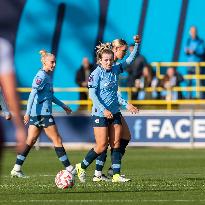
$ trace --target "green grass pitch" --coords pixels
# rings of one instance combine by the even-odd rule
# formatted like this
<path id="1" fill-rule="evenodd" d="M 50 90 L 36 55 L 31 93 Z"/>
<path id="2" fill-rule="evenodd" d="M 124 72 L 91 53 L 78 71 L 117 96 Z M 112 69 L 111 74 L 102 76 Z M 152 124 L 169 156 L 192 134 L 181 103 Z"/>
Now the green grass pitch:
<path id="1" fill-rule="evenodd" d="M 186 149 L 172 149 L 162 148 L 158 149 L 148 148 L 132 148 L 128 149 L 122 163 L 122 172 L 132 179 L 131 182 L 122 184 L 107 182 L 96 183 L 92 182 L 92 177 L 94 169 L 94 163 L 87 171 L 87 182 L 83 185 L 76 179 L 75 187 L 65 190 L 60 190 L 55 186 L 54 179 L 57 172 L 63 168 L 61 164 L 58 160 L 53 149 L 49 148 L 42 148 L 38 151 L 33 149 L 27 159 L 22 170 L 31 178 L 25 179 L 10 178 L 9 174 L 15 160 L 15 153 L 10 149 L 6 149 L 3 162 L 0 186 L 0 204 L 5 205 L 36 204 L 40 205 L 67 204 L 73 204 L 77 205 L 82 204 L 111 204 L 115 205 L 119 204 L 128 205 L 128 204 L 159 205 L 164 204 L 169 205 L 184 204 L 188 205 L 192 204 L 196 205 L 205 204 L 205 150 L 201 149 L 196 150 Z M 83 151 L 69 151 L 68 155 L 73 164 L 81 161 L 87 152 Z M 106 172 L 110 162 L 110 158 L 108 153 L 108 159 L 104 171 Z"/>

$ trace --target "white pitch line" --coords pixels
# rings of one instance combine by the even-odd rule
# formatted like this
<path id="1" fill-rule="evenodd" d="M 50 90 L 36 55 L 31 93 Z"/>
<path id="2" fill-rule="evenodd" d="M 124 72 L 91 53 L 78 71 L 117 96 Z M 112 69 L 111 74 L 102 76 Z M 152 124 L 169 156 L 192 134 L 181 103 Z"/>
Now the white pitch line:
<path id="1" fill-rule="evenodd" d="M 40 174 L 38 174 L 34 175 L 36 174 L 32 175 L 27 175 L 30 177 L 54 177 L 57 175 L 43 174 L 38 175 Z M 9 175 L 1 175 L 2 178 L 11 178 L 11 176 Z"/>
<path id="2" fill-rule="evenodd" d="M 23 203 L 27 202 L 34 203 L 42 203 L 40 202 L 47 203 L 51 203 L 55 202 L 60 203 L 78 203 L 76 204 L 83 203 L 103 203 L 105 204 L 106 202 L 111 203 L 121 203 L 138 202 L 205 202 L 205 198 L 204 200 L 189 200 L 187 199 L 183 200 L 177 199 L 179 200 L 159 200 L 155 199 L 145 200 L 135 200 L 137 199 L 129 200 L 96 200 L 89 200 L 85 199 L 77 200 L 44 200 L 35 200 L 29 199 L 31 200 L 10 200 L 12 201 L 5 200 L 1 201 L 0 199 L 0 202 L 7 203 L 5 202 L 14 203 Z"/>

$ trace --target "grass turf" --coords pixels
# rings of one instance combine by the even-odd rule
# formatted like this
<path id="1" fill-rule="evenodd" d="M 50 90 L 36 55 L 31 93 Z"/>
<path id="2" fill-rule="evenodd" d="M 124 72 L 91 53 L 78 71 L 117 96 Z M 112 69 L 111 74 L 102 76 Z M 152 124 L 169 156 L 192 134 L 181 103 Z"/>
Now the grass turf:
<path id="1" fill-rule="evenodd" d="M 32 150 L 27 159 L 22 170 L 31 178 L 25 179 L 10 178 L 9 174 L 15 160 L 15 153 L 9 149 L 5 149 L 0 186 L 0 204 L 8 205 L 23 204 L 47 204 L 51 205 L 56 204 L 124 204 L 136 204 L 151 205 L 165 204 L 167 205 L 184 204 L 188 205 L 193 204 L 205 204 L 205 150 L 191 150 L 185 149 L 181 150 L 175 149 L 168 149 L 136 148 L 128 149 L 123 160 L 122 172 L 132 179 L 132 182 L 122 184 L 107 182 L 96 183 L 92 182 L 92 178 L 94 169 L 94 163 L 87 171 L 87 182 L 83 185 L 76 179 L 75 185 L 72 189 L 62 190 L 58 189 L 55 185 L 54 180 L 56 173 L 63 168 L 61 164 L 58 160 L 53 149 L 43 148 L 38 151 Z M 87 152 L 83 151 L 69 151 L 68 155 L 73 164 L 80 162 Z M 110 158 L 108 153 L 108 159 L 104 171 L 106 172 L 110 163 Z"/>

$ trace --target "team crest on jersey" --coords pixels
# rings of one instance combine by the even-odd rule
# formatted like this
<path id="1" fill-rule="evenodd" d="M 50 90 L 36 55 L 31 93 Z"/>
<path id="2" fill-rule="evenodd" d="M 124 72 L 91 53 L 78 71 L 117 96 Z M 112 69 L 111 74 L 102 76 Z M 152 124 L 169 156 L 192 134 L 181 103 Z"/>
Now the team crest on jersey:
<path id="1" fill-rule="evenodd" d="M 95 123 L 99 123 L 99 119 L 97 119 L 96 118 Z"/>
<path id="2" fill-rule="evenodd" d="M 37 85 L 40 85 L 42 81 L 42 78 L 38 77 L 37 77 L 35 81 Z"/>
<path id="3" fill-rule="evenodd" d="M 49 122 L 53 122 L 53 119 L 51 118 L 49 118 Z"/>

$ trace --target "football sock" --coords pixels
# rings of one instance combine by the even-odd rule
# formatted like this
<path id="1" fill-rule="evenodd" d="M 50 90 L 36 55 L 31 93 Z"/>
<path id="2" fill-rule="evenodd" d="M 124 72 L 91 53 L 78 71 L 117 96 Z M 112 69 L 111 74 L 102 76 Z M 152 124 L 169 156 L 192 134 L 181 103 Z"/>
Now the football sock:
<path id="1" fill-rule="evenodd" d="M 121 165 L 121 161 L 122 155 L 120 151 L 120 148 L 113 148 L 111 158 L 112 164 L 113 174 L 120 174 Z"/>
<path id="2" fill-rule="evenodd" d="M 129 143 L 130 140 L 122 139 L 120 139 L 120 152 L 122 156 L 125 154 L 126 148 Z M 113 148 L 111 148 L 111 155 L 112 157 Z M 111 167 L 108 169 L 112 169 L 112 165 Z"/>
<path id="3" fill-rule="evenodd" d="M 87 153 L 87 154 L 83 161 L 81 163 L 81 168 L 84 169 L 85 169 L 100 155 L 96 153 L 93 148 Z"/>
<path id="4" fill-rule="evenodd" d="M 16 160 L 16 162 L 14 166 L 14 170 L 16 171 L 20 171 L 21 170 L 21 166 L 22 166 L 31 148 L 32 147 L 26 144 L 25 150 L 21 153 L 18 154 Z"/>
<path id="5" fill-rule="evenodd" d="M 69 167 L 70 165 L 70 161 L 69 161 L 66 153 L 64 147 L 55 147 L 55 150 L 58 157 L 60 161 L 61 161 L 65 168 Z"/>
<path id="6" fill-rule="evenodd" d="M 109 148 L 106 148 L 96 159 L 96 171 L 98 171 L 102 172 L 102 170 L 104 166 L 107 156 L 107 149 Z"/>

